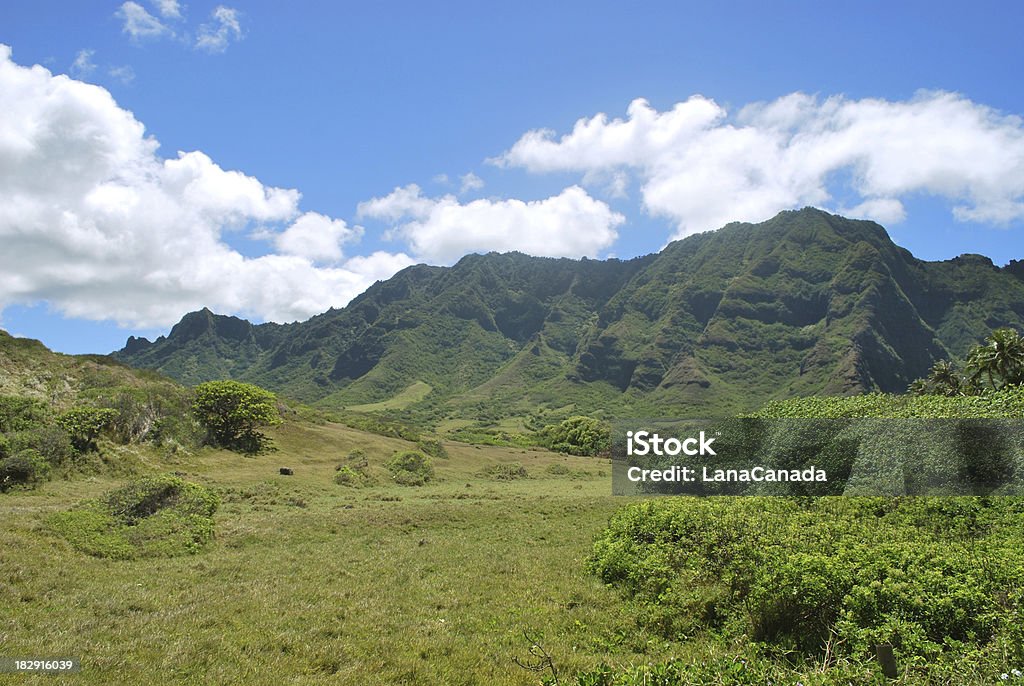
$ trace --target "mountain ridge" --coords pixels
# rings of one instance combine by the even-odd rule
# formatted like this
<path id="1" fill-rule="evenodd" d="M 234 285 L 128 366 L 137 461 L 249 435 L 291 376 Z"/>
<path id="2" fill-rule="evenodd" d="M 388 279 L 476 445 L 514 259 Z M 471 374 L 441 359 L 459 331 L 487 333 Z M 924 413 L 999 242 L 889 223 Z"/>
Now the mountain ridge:
<path id="1" fill-rule="evenodd" d="M 411 404 L 436 420 L 530 415 L 539 409 L 606 413 L 679 411 L 732 412 L 752 409 L 767 400 L 798 395 L 901 391 L 939 359 L 959 357 L 997 325 L 1024 328 L 1024 269 L 1015 261 L 1000 269 L 984 256 L 970 255 L 928 263 L 893 243 L 882 226 L 807 208 L 784 212 L 760 224 L 735 223 L 668 244 L 661 252 L 627 260 L 576 260 L 532 257 L 518 253 L 468 255 L 451 267 L 412 266 L 367 289 L 344 308 L 329 310 L 302 323 L 256 324 L 204 310 L 186 315 L 167 335 L 152 342 L 132 337 L 114 357 L 129 364 L 157 369 L 185 383 L 236 377 L 323 406 L 340 407 L 387 401 L 418 383 L 432 390 Z"/>

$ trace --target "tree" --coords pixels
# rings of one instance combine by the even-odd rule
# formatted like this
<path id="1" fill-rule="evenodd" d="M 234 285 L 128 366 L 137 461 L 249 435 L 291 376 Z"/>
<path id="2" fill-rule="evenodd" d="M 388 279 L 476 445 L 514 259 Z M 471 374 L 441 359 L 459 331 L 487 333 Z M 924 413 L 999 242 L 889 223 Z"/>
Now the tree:
<path id="1" fill-rule="evenodd" d="M 95 441 L 104 428 L 110 425 L 118 413 L 114 410 L 105 408 L 87 407 L 83 406 L 70 409 L 57 417 L 57 424 L 67 433 L 74 448 L 81 453 L 96 449 Z"/>
<path id="2" fill-rule="evenodd" d="M 192 404 L 192 410 L 195 417 L 206 429 L 209 442 L 224 448 L 249 453 L 255 453 L 268 446 L 269 440 L 258 428 L 281 422 L 276 407 L 276 395 L 255 385 L 232 381 L 212 381 L 198 385 L 195 389 L 195 397 Z"/>
<path id="3" fill-rule="evenodd" d="M 993 331 L 986 339 L 985 343 L 975 347 L 968 356 L 967 364 L 972 373 L 971 378 L 976 381 L 985 378 L 992 389 L 997 389 L 1010 385 L 1019 385 L 1024 382 L 1024 340 L 1018 332 L 1010 328 L 1001 328 Z"/>
<path id="4" fill-rule="evenodd" d="M 951 397 L 976 394 L 977 390 L 973 381 L 960 374 L 951 362 L 942 360 L 935 363 L 924 378 L 916 380 L 910 384 L 909 391 L 916 395 L 940 395 Z"/>

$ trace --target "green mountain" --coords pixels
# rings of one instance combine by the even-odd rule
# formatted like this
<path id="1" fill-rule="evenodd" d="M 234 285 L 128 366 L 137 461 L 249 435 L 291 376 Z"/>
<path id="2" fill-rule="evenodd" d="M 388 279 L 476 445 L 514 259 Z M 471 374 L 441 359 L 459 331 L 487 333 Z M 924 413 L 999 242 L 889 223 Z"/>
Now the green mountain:
<path id="1" fill-rule="evenodd" d="M 761 224 L 735 224 L 672 243 L 659 253 L 626 261 L 535 258 L 516 253 L 467 256 L 450 268 L 415 265 L 373 286 L 346 306 L 300 323 L 259 325 L 205 311 L 188 314 L 169 334 L 154 341 L 132 338 L 114 357 L 131 365 L 157 369 L 187 384 L 215 378 L 238 378 L 325 407 L 416 412 L 435 419 L 528 416 L 538 411 L 655 414 L 670 412 L 714 413 L 753 409 L 772 399 L 815 394 L 857 394 L 872 390 L 901 391 L 939 359 L 960 357 L 996 326 L 1024 327 L 1024 271 L 1017 262 L 1000 269 L 984 256 L 968 255 L 942 262 L 924 262 L 894 244 L 881 226 L 809 209 L 782 213 Z"/>

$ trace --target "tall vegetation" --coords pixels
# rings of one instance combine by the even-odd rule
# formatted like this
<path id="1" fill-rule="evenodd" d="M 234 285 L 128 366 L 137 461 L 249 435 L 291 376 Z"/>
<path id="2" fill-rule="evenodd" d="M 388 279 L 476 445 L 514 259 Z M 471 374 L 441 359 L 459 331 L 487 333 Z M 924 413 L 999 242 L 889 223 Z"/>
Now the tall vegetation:
<path id="1" fill-rule="evenodd" d="M 934 364 L 926 376 L 911 383 L 909 392 L 920 395 L 970 396 L 1024 384 L 1024 338 L 1016 330 L 1009 328 L 999 328 L 991 332 L 983 343 L 973 347 L 967 356 L 965 368 L 959 371 L 952 362 L 945 359 Z"/>
<path id="2" fill-rule="evenodd" d="M 594 456 L 607 453 L 610 449 L 610 427 L 604 422 L 596 418 L 584 416 L 574 416 L 566 419 L 556 425 L 549 426 L 542 430 L 539 435 L 540 443 L 554 451 L 583 456 Z"/>
<path id="3" fill-rule="evenodd" d="M 276 395 L 255 385 L 232 381 L 212 381 L 201 384 L 195 388 L 192 409 L 194 416 L 206 428 L 209 442 L 217 446 L 248 453 L 255 453 L 268 446 L 268 439 L 259 429 L 264 426 L 281 422 L 276 406 Z"/>

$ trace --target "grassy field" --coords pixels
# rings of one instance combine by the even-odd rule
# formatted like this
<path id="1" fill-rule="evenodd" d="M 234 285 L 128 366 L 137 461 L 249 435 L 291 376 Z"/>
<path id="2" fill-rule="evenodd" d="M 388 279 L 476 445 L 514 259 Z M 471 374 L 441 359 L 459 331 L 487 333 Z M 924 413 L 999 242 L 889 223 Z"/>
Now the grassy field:
<path id="1" fill-rule="evenodd" d="M 384 401 L 359 405 L 351 405 L 347 409 L 358 412 L 375 412 L 405 408 L 424 399 L 432 391 L 432 387 L 424 382 L 417 381 L 396 395 Z"/>
<path id="2" fill-rule="evenodd" d="M 607 461 L 532 451 L 448 443 L 450 459 L 436 460 L 437 478 L 422 488 L 393 485 L 382 464 L 395 452 L 413 445 L 331 424 L 288 423 L 272 432 L 278 451 L 251 458 L 209 448 L 193 455 L 140 454 L 134 462 L 146 469 L 173 471 L 216 490 L 221 498 L 214 543 L 197 555 L 119 561 L 94 558 L 78 552 L 46 526 L 46 517 L 120 485 L 125 480 L 103 477 L 48 482 L 35 491 L 10 492 L 0 499 L 0 607 L 0 655 L 78 656 L 84 665 L 81 674 L 60 677 L 0 675 L 0 683 L 146 684 L 168 683 L 336 684 L 537 684 L 540 677 L 515 665 L 513 656 L 528 657 L 527 631 L 545 646 L 564 675 L 607 662 L 626 664 L 666 658 L 670 646 L 639 631 L 624 609 L 620 595 L 583 571 L 595 537 L 622 502 L 611 497 Z M 335 466 L 355 447 L 367 451 L 375 487 L 351 488 L 334 484 Z M 499 463 L 522 463 L 528 477 L 502 482 L 486 475 L 485 467 Z M 281 466 L 294 468 L 294 476 L 278 475 Z"/>

